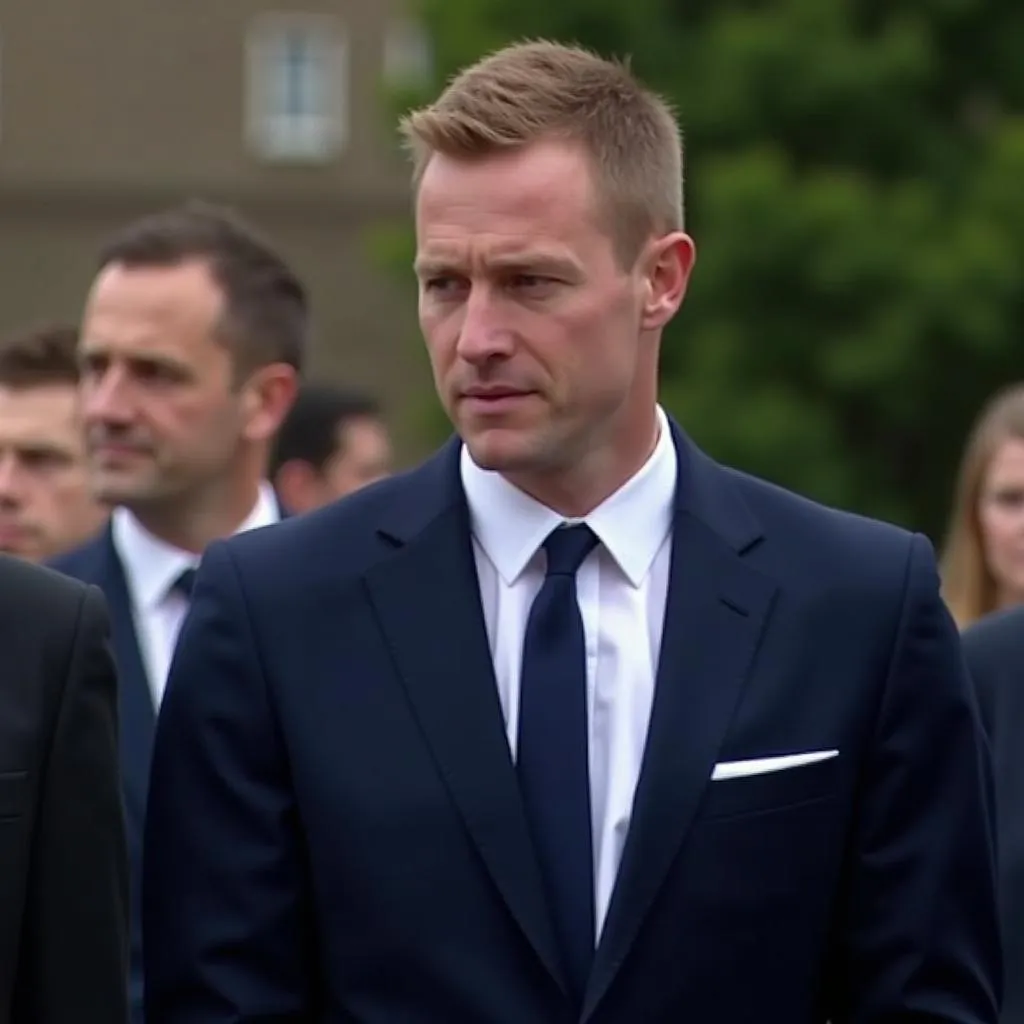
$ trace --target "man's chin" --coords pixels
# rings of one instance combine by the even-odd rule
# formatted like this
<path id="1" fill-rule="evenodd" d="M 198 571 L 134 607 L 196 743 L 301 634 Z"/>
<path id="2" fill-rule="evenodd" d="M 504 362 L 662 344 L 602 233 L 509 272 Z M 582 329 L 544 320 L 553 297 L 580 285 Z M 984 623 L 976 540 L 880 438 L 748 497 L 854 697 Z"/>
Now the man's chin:
<path id="1" fill-rule="evenodd" d="M 126 476 L 110 474 L 104 474 L 93 480 L 92 495 L 96 502 L 107 507 L 130 506 L 136 503 L 144 503 L 155 498 L 156 490 L 150 481 L 130 478 Z"/>
<path id="2" fill-rule="evenodd" d="M 475 431 L 462 435 L 465 444 L 474 463 L 482 469 L 502 473 L 520 472 L 532 468 L 536 463 L 536 446 L 523 430 L 493 428 L 483 431 Z"/>

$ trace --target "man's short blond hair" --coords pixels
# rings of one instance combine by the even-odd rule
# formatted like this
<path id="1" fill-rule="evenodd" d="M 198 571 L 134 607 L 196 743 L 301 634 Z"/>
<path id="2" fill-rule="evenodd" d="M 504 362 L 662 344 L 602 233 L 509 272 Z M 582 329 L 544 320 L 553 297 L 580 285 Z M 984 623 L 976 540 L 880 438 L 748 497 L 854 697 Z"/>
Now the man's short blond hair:
<path id="1" fill-rule="evenodd" d="M 683 228 L 683 149 L 680 129 L 668 102 L 640 84 L 626 64 L 605 59 L 584 49 L 546 41 L 530 41 L 509 46 L 486 57 L 457 75 L 433 104 L 406 115 L 399 128 L 414 162 L 414 182 L 418 182 L 435 152 L 458 159 L 474 159 L 544 140 L 561 139 L 579 144 L 591 162 L 598 198 L 618 255 L 626 265 L 632 265 L 648 238 Z"/>

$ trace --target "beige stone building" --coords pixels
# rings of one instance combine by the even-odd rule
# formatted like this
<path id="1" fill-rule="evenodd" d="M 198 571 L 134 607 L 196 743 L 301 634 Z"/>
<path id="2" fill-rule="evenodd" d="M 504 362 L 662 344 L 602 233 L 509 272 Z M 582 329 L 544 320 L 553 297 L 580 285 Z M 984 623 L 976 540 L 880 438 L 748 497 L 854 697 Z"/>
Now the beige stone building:
<path id="1" fill-rule="evenodd" d="M 367 238 L 379 222 L 408 217 L 407 170 L 381 102 L 387 83 L 429 73 L 429 48 L 390 0 L 0 0 L 0 331 L 40 318 L 77 317 L 99 243 L 113 228 L 139 214 L 195 196 L 230 203 L 276 240 L 310 285 L 318 333 L 310 368 L 313 374 L 372 388 L 389 402 L 406 455 L 418 454 L 423 406 L 430 401 L 426 361 L 417 344 L 412 277 L 400 282 L 376 265 Z"/>

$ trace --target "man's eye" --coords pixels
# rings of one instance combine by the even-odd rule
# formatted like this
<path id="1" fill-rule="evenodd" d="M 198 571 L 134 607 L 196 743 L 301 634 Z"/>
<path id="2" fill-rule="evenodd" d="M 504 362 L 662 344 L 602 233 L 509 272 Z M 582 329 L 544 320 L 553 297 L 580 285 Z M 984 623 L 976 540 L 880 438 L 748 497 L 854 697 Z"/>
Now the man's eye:
<path id="1" fill-rule="evenodd" d="M 429 278 L 425 282 L 425 289 L 429 291 L 439 291 L 443 292 L 452 290 L 458 283 L 457 279 L 453 276 L 449 275 L 441 275 Z"/>

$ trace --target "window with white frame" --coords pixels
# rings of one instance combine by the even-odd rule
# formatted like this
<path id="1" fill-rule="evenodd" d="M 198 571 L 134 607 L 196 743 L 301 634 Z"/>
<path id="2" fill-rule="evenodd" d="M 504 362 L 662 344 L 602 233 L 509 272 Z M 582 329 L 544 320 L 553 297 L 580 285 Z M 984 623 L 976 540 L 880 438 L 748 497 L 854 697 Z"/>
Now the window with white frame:
<path id="1" fill-rule="evenodd" d="M 257 18 L 251 27 L 247 58 L 247 139 L 254 151 L 264 159 L 283 162 L 325 162 L 334 159 L 346 146 L 349 126 L 349 42 L 339 19 L 326 15 L 265 14 Z"/>

